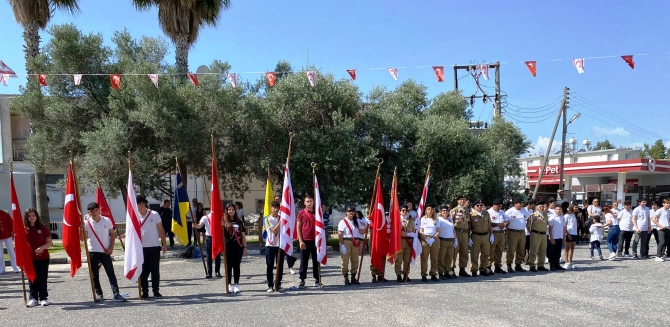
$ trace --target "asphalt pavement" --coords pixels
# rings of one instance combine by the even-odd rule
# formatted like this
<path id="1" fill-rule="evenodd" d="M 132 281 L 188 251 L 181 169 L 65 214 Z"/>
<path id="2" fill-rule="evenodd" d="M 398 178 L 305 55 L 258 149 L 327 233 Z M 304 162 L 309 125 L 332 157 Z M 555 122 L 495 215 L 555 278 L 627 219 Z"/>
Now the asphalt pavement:
<path id="1" fill-rule="evenodd" d="M 245 256 L 241 269 L 240 294 L 225 295 L 223 279 L 205 279 L 201 259 L 175 259 L 161 261 L 161 292 L 165 298 L 158 300 L 139 301 L 136 285 L 123 278 L 123 261 L 114 261 L 114 267 L 122 293 L 129 299 L 126 303 L 107 301 L 94 304 L 86 265 L 71 279 L 67 263 L 50 265 L 49 289 L 51 306 L 26 308 L 23 301 L 20 274 L 6 273 L 0 276 L 0 321 L 6 326 L 44 325 L 55 326 L 168 326 L 267 326 L 344 325 L 351 326 L 378 325 L 401 326 L 601 326 L 621 325 L 670 326 L 668 307 L 670 301 L 667 290 L 670 262 L 626 259 L 613 261 L 590 261 L 587 245 L 577 246 L 574 261 L 578 268 L 562 272 L 534 273 L 520 273 L 425 283 L 420 281 L 419 265 L 412 266 L 412 283 L 397 284 L 392 266 L 387 266 L 387 283 L 371 283 L 369 272 L 369 257 L 365 258 L 360 286 L 344 286 L 340 270 L 340 257 L 334 253 L 329 254 L 328 265 L 322 268 L 323 288 L 314 287 L 310 267 L 306 289 L 289 289 L 299 283 L 298 275 L 291 275 L 286 268 L 283 283 L 285 292 L 266 294 L 265 257 L 258 255 Z M 101 272 L 101 279 L 106 298 L 112 295 L 106 276 Z M 649 253 L 656 253 L 653 244 Z"/>

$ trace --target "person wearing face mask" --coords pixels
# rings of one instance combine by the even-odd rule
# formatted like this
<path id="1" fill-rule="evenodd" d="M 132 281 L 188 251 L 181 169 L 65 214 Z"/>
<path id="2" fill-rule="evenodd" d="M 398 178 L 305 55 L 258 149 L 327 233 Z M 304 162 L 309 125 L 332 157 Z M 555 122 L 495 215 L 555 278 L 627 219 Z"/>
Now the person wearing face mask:
<path id="1" fill-rule="evenodd" d="M 452 217 L 454 223 L 455 243 L 457 243 L 454 255 L 454 260 L 456 259 L 456 255 L 458 255 L 459 271 L 459 277 L 471 277 L 466 271 L 466 269 L 468 262 L 468 252 L 470 217 L 470 208 L 466 206 L 466 202 L 468 202 L 465 196 L 458 196 L 457 201 L 458 205 L 450 211 L 450 217 Z"/>
<path id="2" fill-rule="evenodd" d="M 342 261 L 341 268 L 341 272 L 344 277 L 344 284 L 347 286 L 360 284 L 356 278 L 359 262 L 359 251 L 361 246 L 359 221 L 355 217 L 356 211 L 354 207 L 350 206 L 346 208 L 346 217 L 338 222 L 338 233 L 339 243 Z M 349 273 L 351 273 L 351 280 L 349 280 Z M 349 265 L 351 265 L 351 269 L 349 269 Z"/>
<path id="3" fill-rule="evenodd" d="M 421 256 L 421 274 L 423 282 L 427 282 L 428 268 L 428 261 L 430 258 L 430 275 L 432 281 L 438 281 L 437 274 L 437 269 L 440 246 L 439 234 L 440 222 L 435 213 L 435 206 L 429 203 L 426 207 L 425 216 L 421 220 L 419 234 L 421 238 L 422 251 Z"/>
<path id="4" fill-rule="evenodd" d="M 454 271 L 454 251 L 458 244 L 454 236 L 454 224 L 452 219 L 449 214 L 449 208 L 446 206 L 440 206 L 440 226 L 439 230 L 440 248 L 438 260 L 438 271 L 441 279 L 451 279 L 456 278 Z"/>
<path id="5" fill-rule="evenodd" d="M 502 199 L 494 199 L 492 206 L 488 211 L 489 215 L 491 218 L 491 228 L 494 238 L 493 242 L 490 247 L 487 273 L 491 275 L 497 273 L 506 274 L 506 272 L 502 270 L 502 254 L 504 250 L 505 236 L 505 230 L 508 223 L 508 219 L 505 215 L 504 211 L 500 210 L 501 206 L 503 202 Z"/>
<path id="6" fill-rule="evenodd" d="M 404 282 L 411 282 L 409 274 L 411 259 L 411 255 L 413 248 L 413 243 L 414 239 L 417 235 L 415 228 L 415 218 L 412 218 L 408 211 L 408 206 L 404 205 L 400 207 L 401 225 L 401 239 L 402 247 L 394 266 L 398 284 L 399 283 Z"/>
<path id="7" fill-rule="evenodd" d="M 492 234 L 491 219 L 488 211 L 484 211 L 484 205 L 482 201 L 478 200 L 474 202 L 473 210 L 470 215 L 470 227 L 471 233 L 469 242 L 472 244 L 471 253 L 471 273 L 472 277 L 478 277 L 478 271 L 480 276 L 488 276 L 487 263 L 489 256 L 490 247 L 494 240 L 494 236 Z"/>

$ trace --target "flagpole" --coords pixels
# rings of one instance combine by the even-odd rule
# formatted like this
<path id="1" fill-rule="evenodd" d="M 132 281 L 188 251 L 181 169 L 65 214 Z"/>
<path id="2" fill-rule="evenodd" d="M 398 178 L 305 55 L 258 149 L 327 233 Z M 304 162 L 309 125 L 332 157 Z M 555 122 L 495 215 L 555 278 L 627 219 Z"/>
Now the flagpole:
<path id="1" fill-rule="evenodd" d="M 321 264 L 319 261 L 317 266 L 318 276 L 318 282 L 320 286 L 322 286 L 321 279 Z M 314 184 L 315 172 L 315 168 L 317 164 L 314 162 L 312 162 L 311 165 L 313 172 L 313 184 Z M 314 185 L 314 194 L 316 195 L 316 185 Z M 315 208 L 315 210 L 319 210 L 321 208 Z M 320 193 L 319 196 L 320 198 Z"/>
<path id="2" fill-rule="evenodd" d="M 430 172 L 432 161 L 432 157 L 429 161 L 429 163 L 424 181 L 424 188 L 425 186 L 426 180 L 428 180 Z M 412 264 L 408 265 L 407 270 L 408 271 L 404 279 L 406 283 L 411 270 L 411 265 Z M 416 230 L 413 232 L 417 233 L 417 238 L 418 236 L 418 231 Z M 415 219 L 421 219 L 420 217 L 416 217 Z M 447 263 L 445 263 L 445 270 L 446 272 L 446 267 Z M 415 225 L 416 227 L 416 223 L 415 221 Z M 423 193 L 423 188 L 422 191 Z"/>
<path id="3" fill-rule="evenodd" d="M 379 178 L 381 164 L 385 161 L 380 158 L 376 175 L 374 182 L 371 202 L 369 206 L 368 215 L 370 217 L 370 213 L 373 209 L 376 192 L 377 186 L 377 181 Z M 366 230 L 361 248 L 361 252 L 360 257 L 357 277 L 356 280 L 360 280 L 360 276 L 364 257 L 365 249 L 366 242 L 370 227 L 370 225 L 368 222 L 368 227 Z M 372 242 L 370 242 L 371 247 Z"/>
<path id="4" fill-rule="evenodd" d="M 121 245 L 124 252 L 125 252 L 125 246 L 120 235 L 117 227 L 116 229 L 115 227 L 115 233 Z M 98 188 L 101 189 L 100 184 L 99 182 L 96 182 Z M 103 194 L 104 196 L 104 193 Z"/>
<path id="5" fill-rule="evenodd" d="M 70 151 L 71 159 L 70 157 L 70 162 L 74 179 L 75 189 L 76 195 L 76 203 L 80 218 L 80 224 L 79 228 L 81 241 L 84 242 L 84 247 L 86 254 L 88 269 L 93 299 L 94 303 L 96 299 L 95 290 L 95 286 L 93 278 L 90 253 L 88 247 L 86 243 L 86 234 L 83 227 L 82 227 L 84 223 L 83 214 L 81 211 L 81 202 L 79 189 L 78 184 L 78 179 L 76 173 L 76 169 L 72 155 L 72 151 Z"/>
<path id="6" fill-rule="evenodd" d="M 196 238 L 195 240 L 197 241 L 200 252 L 201 255 L 200 255 L 205 273 L 206 277 L 207 275 L 207 269 L 203 253 L 201 243 L 197 231 L 194 227 L 193 229 L 194 237 Z M 191 215 L 193 222 L 195 222 L 195 216 L 191 207 L 190 202 L 189 204 L 189 211 Z M 175 156 L 176 166 L 177 170 L 180 175 L 181 171 L 177 156 L 176 158 Z M 176 188 L 179 188 L 178 184 Z M 179 205 L 178 203 L 175 205 Z M 209 252 L 208 255 L 210 255 Z"/>
<path id="7" fill-rule="evenodd" d="M 141 282 L 141 278 L 138 278 L 137 282 L 138 290 L 138 296 L 141 301 L 142 299 Z M 128 152 L 128 159 L 129 171 L 132 172 L 132 160 L 130 157 L 130 149 Z"/>
<path id="8" fill-rule="evenodd" d="M 229 276 L 228 269 L 227 270 L 228 265 L 226 253 L 225 240 L 225 232 L 223 229 L 223 224 L 224 214 L 222 211 L 221 219 L 222 229 L 221 233 L 222 241 L 222 255 L 224 270 L 225 286 L 225 290 L 226 294 L 230 294 L 229 289 L 229 285 L 228 280 Z M 210 136 L 211 136 L 211 145 L 212 155 L 214 160 L 214 164 L 216 164 L 216 156 L 214 140 L 213 131 Z M 216 175 L 218 180 L 218 165 L 215 165 Z M 216 186 L 219 185 L 217 180 Z M 211 225 L 210 228 L 214 228 Z M 212 180 L 212 185 L 214 184 Z M 210 205 L 211 208 L 211 202 Z M 219 191 L 221 190 L 216 190 Z M 207 254 L 210 255 L 212 254 Z"/>
<path id="9" fill-rule="evenodd" d="M 25 276 L 24 267 L 21 267 L 22 286 L 23 290 L 24 305 L 28 306 L 27 305 L 27 296 L 25 282 Z M 8 160 L 10 175 L 10 179 L 13 179 L 13 162 L 10 158 L 10 160 Z M 4 259 L 5 258 L 1 259 L 4 260 Z"/>
<path id="10" fill-rule="evenodd" d="M 276 273 L 274 287 L 274 292 L 278 291 L 279 270 L 280 266 L 280 259 L 282 255 L 281 242 L 281 226 L 278 235 L 278 240 L 277 238 L 278 246 L 278 253 L 276 263 Z M 291 153 L 292 145 L 292 140 L 295 134 L 291 131 L 289 134 L 289 141 L 287 159 L 287 169 L 290 162 Z M 268 179 L 271 177 L 269 163 L 268 161 Z M 281 224 L 281 216 L 280 218 L 279 224 Z"/>

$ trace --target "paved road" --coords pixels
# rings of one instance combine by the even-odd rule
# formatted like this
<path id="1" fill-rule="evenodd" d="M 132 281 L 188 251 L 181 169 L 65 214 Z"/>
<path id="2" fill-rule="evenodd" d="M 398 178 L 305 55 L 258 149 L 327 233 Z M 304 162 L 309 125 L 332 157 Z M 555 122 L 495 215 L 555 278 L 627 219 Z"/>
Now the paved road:
<path id="1" fill-rule="evenodd" d="M 52 265 L 49 283 L 50 300 L 54 303 L 49 307 L 24 308 L 21 292 L 20 275 L 8 274 L 0 275 L 0 315 L 3 326 L 23 326 L 28 318 L 33 325 L 68 326 L 90 325 L 94 320 L 96 326 L 184 325 L 194 326 L 341 325 L 359 326 L 382 323 L 391 326 L 591 326 L 622 325 L 669 326 L 667 282 L 670 270 L 670 262 L 660 263 L 650 260 L 588 261 L 588 248 L 579 245 L 575 258 L 578 269 L 557 273 L 520 273 L 436 283 L 419 282 L 418 267 L 413 267 L 413 283 L 399 285 L 395 282 L 372 284 L 366 267 L 362 276 L 363 284 L 357 287 L 344 287 L 339 272 L 340 257 L 329 257 L 329 265 L 323 269 L 324 288 L 309 287 L 303 290 L 288 290 L 279 294 L 266 294 L 264 256 L 249 256 L 244 259 L 242 267 L 241 294 L 223 295 L 223 279 L 202 279 L 203 271 L 199 259 L 163 261 L 161 265 L 162 281 L 161 293 L 166 297 L 161 300 L 137 301 L 137 287 L 124 279 L 119 281 L 123 292 L 130 295 L 127 303 L 105 302 L 98 304 L 92 302 L 87 270 L 82 268 L 74 279 L 69 277 L 68 265 Z M 298 285 L 298 276 L 286 274 L 284 286 Z M 122 276 L 123 262 L 115 262 L 116 276 Z M 103 276 L 103 286 L 106 296 L 110 296 L 109 286 Z M 388 278 L 393 274 L 388 266 Z M 308 285 L 314 283 L 310 277 Z"/>

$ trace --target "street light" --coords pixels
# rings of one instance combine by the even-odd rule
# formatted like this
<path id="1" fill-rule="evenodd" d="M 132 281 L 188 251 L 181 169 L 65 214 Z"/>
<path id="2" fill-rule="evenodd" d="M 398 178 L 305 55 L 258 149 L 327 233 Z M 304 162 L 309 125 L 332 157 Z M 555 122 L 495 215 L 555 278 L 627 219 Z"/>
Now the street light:
<path id="1" fill-rule="evenodd" d="M 563 127 L 561 151 L 560 162 L 560 169 L 559 184 L 561 189 L 565 192 L 564 173 L 564 161 L 566 149 L 567 126 L 575 121 L 581 117 L 581 113 L 577 112 L 567 123 L 566 120 L 566 115 L 567 111 L 565 108 L 563 111 Z"/>
<path id="2" fill-rule="evenodd" d="M 581 113 L 577 112 L 579 113 L 577 113 L 569 120 L 568 125 L 572 123 L 581 117 Z"/>

